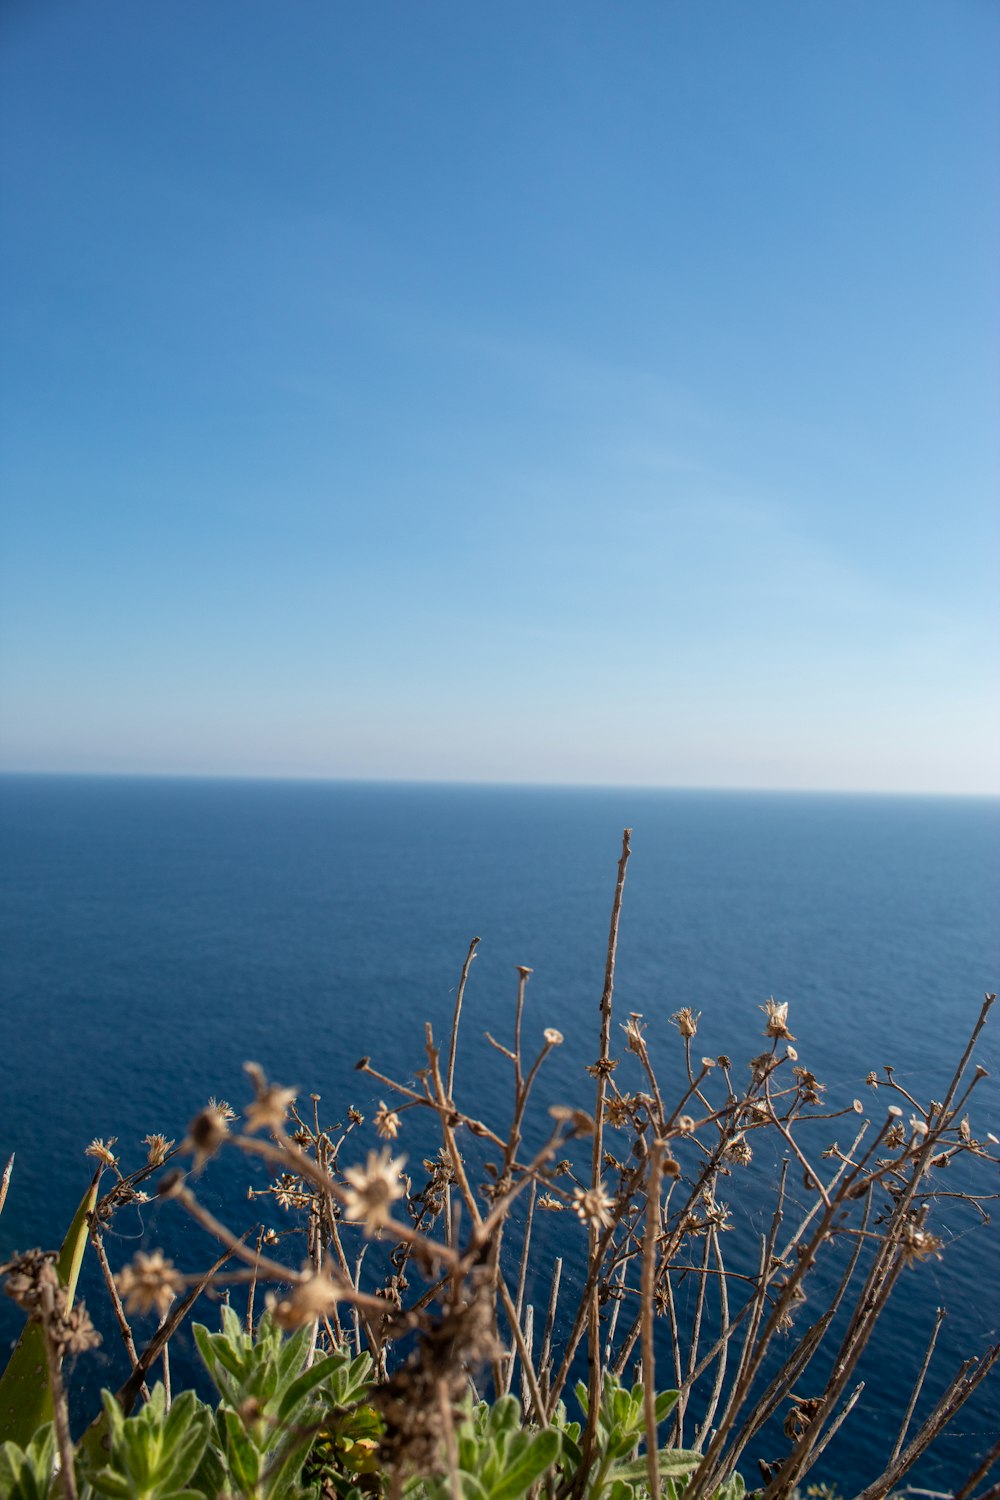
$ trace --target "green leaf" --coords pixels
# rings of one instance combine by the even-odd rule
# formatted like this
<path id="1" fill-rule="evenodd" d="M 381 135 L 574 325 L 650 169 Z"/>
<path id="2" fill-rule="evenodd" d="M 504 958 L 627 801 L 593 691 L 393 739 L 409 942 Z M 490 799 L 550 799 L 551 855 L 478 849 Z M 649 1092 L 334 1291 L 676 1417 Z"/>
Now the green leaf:
<path id="1" fill-rule="evenodd" d="M 660 1474 L 667 1477 L 684 1477 L 694 1472 L 702 1460 L 703 1455 L 692 1450 L 670 1449 L 661 1449 L 657 1456 L 657 1467 Z M 622 1479 L 629 1482 L 642 1482 L 648 1473 L 646 1457 L 623 1464 L 615 1465 L 610 1472 L 610 1477 L 614 1479 Z"/>
<path id="2" fill-rule="evenodd" d="M 193 1391 L 185 1391 L 174 1400 L 163 1425 L 161 1454 L 156 1476 L 158 1486 L 179 1488 L 185 1486 L 198 1467 L 208 1441 L 211 1422 L 210 1412 L 198 1399 Z"/>
<path id="3" fill-rule="evenodd" d="M 47 1425 L 33 1440 L 26 1450 L 9 1440 L 0 1446 L 0 1494 L 7 1500 L 48 1500 L 54 1491 L 54 1460 L 55 1448 L 52 1425 Z"/>
<path id="4" fill-rule="evenodd" d="M 679 1390 L 664 1390 L 656 1396 L 655 1405 L 656 1423 L 660 1424 L 674 1407 L 679 1397 Z"/>
<path id="5" fill-rule="evenodd" d="M 44 1333 L 39 1322 L 29 1321 L 25 1326 L 0 1378 L 0 1443 L 8 1439 L 26 1450 L 37 1430 L 53 1420 L 53 1404 L 48 1380 Z M 98 1168 L 73 1218 L 56 1262 L 59 1278 L 67 1293 L 67 1312 L 72 1305 L 89 1231 L 88 1216 L 96 1206 L 102 1168 Z"/>
<path id="6" fill-rule="evenodd" d="M 513 1431 L 520 1427 L 521 1412 L 520 1403 L 514 1395 L 505 1395 L 496 1400 L 489 1411 L 488 1424 L 489 1430 L 494 1433 Z"/>
<path id="7" fill-rule="evenodd" d="M 549 1428 L 535 1434 L 529 1438 L 520 1451 L 513 1456 L 499 1480 L 490 1490 L 490 1500 L 519 1500 L 559 1458 L 562 1445 L 561 1436 L 557 1430 Z"/>
<path id="8" fill-rule="evenodd" d="M 279 1423 L 286 1424 L 294 1420 L 295 1413 L 316 1387 L 324 1384 L 337 1369 L 340 1363 L 335 1356 L 317 1359 L 311 1368 L 305 1370 L 288 1386 L 280 1400 L 276 1415 Z"/>
<path id="9" fill-rule="evenodd" d="M 250 1440 L 237 1413 L 228 1409 L 220 1409 L 225 1431 L 225 1452 L 232 1475 L 240 1489 L 253 1492 L 256 1487 L 260 1476 L 260 1456 Z"/>
<path id="10" fill-rule="evenodd" d="M 198 1347 L 213 1379 L 217 1382 L 220 1371 L 225 1371 L 240 1387 L 245 1382 L 247 1373 L 247 1360 L 245 1351 L 234 1347 L 224 1333 L 213 1335 L 200 1325 L 195 1325 L 195 1334 Z M 203 1332 L 204 1338 L 197 1337 L 199 1328 Z"/>
<path id="11" fill-rule="evenodd" d="M 294 1380 L 303 1367 L 312 1339 L 312 1325 L 307 1325 L 293 1332 L 276 1351 L 278 1375 L 278 1389 L 283 1390 Z"/>
<path id="12" fill-rule="evenodd" d="M 89 1476 L 89 1481 L 91 1485 L 99 1494 L 111 1497 L 111 1500 L 132 1500 L 134 1493 L 131 1481 L 109 1466 Z"/>
<path id="13" fill-rule="evenodd" d="M 459 1476 L 463 1500 L 489 1500 L 489 1493 L 478 1478 L 474 1474 L 461 1472 Z M 451 1495 L 451 1487 L 449 1483 L 446 1487 L 446 1493 Z"/>

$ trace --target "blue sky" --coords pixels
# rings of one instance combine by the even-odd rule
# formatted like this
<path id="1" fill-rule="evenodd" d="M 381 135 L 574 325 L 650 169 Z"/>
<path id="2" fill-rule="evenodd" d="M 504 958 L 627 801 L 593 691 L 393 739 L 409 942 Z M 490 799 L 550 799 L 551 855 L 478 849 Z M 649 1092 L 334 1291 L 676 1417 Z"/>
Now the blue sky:
<path id="1" fill-rule="evenodd" d="M 8 0 L 0 17 L 3 353 L 0 431 L 0 767 L 19 769 L 1000 792 L 1000 619 L 996 605 L 1000 266 L 1000 9 L 992 1 L 646 0 L 503 5 L 170 0 Z"/>

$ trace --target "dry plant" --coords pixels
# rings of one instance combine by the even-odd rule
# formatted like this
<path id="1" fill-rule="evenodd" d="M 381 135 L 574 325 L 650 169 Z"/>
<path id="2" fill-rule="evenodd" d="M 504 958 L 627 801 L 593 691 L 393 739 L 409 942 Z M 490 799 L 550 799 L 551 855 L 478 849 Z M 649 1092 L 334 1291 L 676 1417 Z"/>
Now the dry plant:
<path id="1" fill-rule="evenodd" d="M 300 1494 L 414 1493 L 471 1500 L 543 1491 L 549 1500 L 624 1500 L 643 1492 L 655 1500 L 739 1500 L 749 1446 L 780 1423 L 782 1452 L 760 1467 L 760 1500 L 795 1495 L 863 1397 L 857 1366 L 894 1291 L 945 1249 L 936 1225 L 943 1198 L 985 1219 L 988 1194 L 943 1189 L 940 1170 L 958 1157 L 996 1165 L 997 1138 L 976 1139 L 968 1113 L 984 1070 L 970 1060 L 995 997 L 988 994 L 942 1098 L 920 1101 L 887 1068 L 867 1078 L 878 1112 L 869 1119 L 858 1099 L 830 1109 L 823 1086 L 796 1053 L 787 1005 L 769 999 L 761 1008 L 765 1048 L 738 1072 L 728 1056 L 698 1056 L 699 1016 L 685 1008 L 672 1015 L 685 1083 L 671 1095 L 657 1077 L 639 1014 L 613 1024 L 615 964 L 630 839 L 626 829 L 619 860 L 587 1106 L 553 1107 L 537 1140 L 529 1104 L 544 1062 L 564 1038 L 547 1028 L 536 1051 L 524 1039 L 529 968 L 519 968 L 510 1044 L 488 1037 L 511 1081 L 511 1110 L 501 1126 L 466 1109 L 456 1082 L 460 1024 L 478 937 L 469 946 L 445 1045 L 426 1026 L 425 1061 L 414 1086 L 386 1075 L 367 1057 L 356 1067 L 382 1097 L 371 1121 L 380 1146 L 356 1148 L 365 1120 L 353 1108 L 339 1128 L 323 1127 L 318 1094 L 302 1109 L 295 1093 L 247 1064 L 254 1095 L 241 1117 L 215 1099 L 193 1120 L 182 1145 L 151 1134 L 144 1165 L 126 1174 L 110 1140 L 87 1149 L 115 1179 L 85 1220 L 132 1372 L 112 1406 L 127 1417 L 160 1371 L 150 1423 L 170 1421 L 169 1341 L 204 1289 L 248 1288 L 242 1331 L 231 1312 L 222 1335 L 199 1331 L 199 1347 L 244 1438 L 264 1408 L 224 1386 L 231 1363 L 251 1358 L 254 1330 L 280 1360 L 281 1331 L 295 1339 L 300 1381 L 335 1356 L 366 1375 L 335 1421 L 329 1401 L 302 1425 Z M 44 1330 L 64 1493 L 97 1481 L 68 1438 L 59 1349 L 86 1345 L 90 1320 L 61 1301 L 51 1259 L 35 1254 L 7 1265 L 7 1290 Z M 941 1327 L 939 1314 L 878 1472 L 856 1500 L 881 1500 L 897 1488 L 1000 1358 L 1000 1344 L 969 1355 L 919 1422 L 914 1420 Z M 155 1249 L 113 1273 L 104 1239 L 118 1210 L 142 1200 L 154 1175 L 157 1191 L 219 1241 L 220 1259 L 198 1272 L 183 1272 Z M 198 1196 L 202 1164 L 225 1151 L 265 1164 L 268 1185 L 248 1190 L 287 1215 L 289 1230 L 225 1225 Z M 761 1143 L 774 1142 L 782 1156 L 766 1230 L 749 1256 L 727 1203 Z M 988 1483 L 1000 1444 L 949 1492 L 957 1500 L 996 1500 L 1000 1485 Z M 564 1214 L 560 1244 L 580 1236 L 580 1272 L 571 1295 L 546 1214 Z M 431 1123 L 440 1142 L 417 1174 L 406 1158 L 406 1138 L 421 1138 L 417 1115 Z M 141 1354 L 129 1318 L 153 1311 L 160 1326 Z M 520 1464 L 521 1488 L 489 1480 L 491 1462 L 507 1475 Z M 279 1494 L 264 1483 L 271 1469 L 230 1493 Z M 266 1456 L 288 1421 L 263 1432 L 259 1451 Z M 830 1143 L 828 1126 L 839 1119 L 849 1144 Z"/>

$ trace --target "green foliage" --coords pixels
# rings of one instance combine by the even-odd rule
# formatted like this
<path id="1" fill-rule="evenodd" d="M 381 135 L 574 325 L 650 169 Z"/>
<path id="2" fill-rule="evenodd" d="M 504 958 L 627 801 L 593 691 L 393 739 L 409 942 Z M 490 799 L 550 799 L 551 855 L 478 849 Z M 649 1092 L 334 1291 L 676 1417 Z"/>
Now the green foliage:
<path id="1" fill-rule="evenodd" d="M 108 1463 L 84 1475 L 95 1494 L 114 1500 L 196 1500 L 202 1491 L 187 1487 L 205 1452 L 212 1424 L 211 1411 L 189 1390 L 177 1397 L 167 1412 L 163 1385 L 156 1384 L 146 1405 L 134 1416 L 126 1419 L 109 1391 L 103 1394 L 110 1449 Z"/>
<path id="2" fill-rule="evenodd" d="M 47 1424 L 38 1431 L 25 1449 L 10 1440 L 0 1445 L 0 1494 L 10 1500 L 49 1500 L 56 1490 L 53 1476 L 55 1445 L 52 1424 Z"/>
<path id="3" fill-rule="evenodd" d="M 26 1451 L 39 1429 L 53 1419 L 53 1401 L 48 1378 L 44 1331 L 40 1322 L 31 1319 L 26 1325 L 0 1376 L 0 1441 L 8 1440 Z M 98 1169 L 79 1205 L 63 1242 L 56 1264 L 59 1280 L 65 1291 L 65 1312 L 72 1306 L 89 1230 L 89 1216 L 95 1208 L 101 1174 Z"/>
<path id="4" fill-rule="evenodd" d="M 553 1466 L 560 1456 L 562 1445 L 560 1432 L 552 1428 L 530 1431 L 523 1426 L 520 1404 L 514 1396 L 500 1397 L 491 1408 L 485 1402 L 477 1405 L 459 1428 L 457 1434 L 458 1470 L 464 1500 L 520 1500 Z M 423 1478 L 410 1492 L 426 1495 L 429 1500 L 452 1500 L 451 1482 L 443 1478 Z"/>
<path id="5" fill-rule="evenodd" d="M 351 1476 L 371 1468 L 381 1426 L 375 1411 L 364 1403 L 371 1366 L 367 1354 L 354 1359 L 342 1352 L 319 1356 L 310 1366 L 311 1330 L 306 1327 L 286 1338 L 265 1314 L 254 1338 L 245 1331 L 233 1310 L 224 1307 L 218 1334 L 195 1324 L 194 1335 L 200 1354 L 221 1398 L 214 1412 L 189 1391 L 176 1398 L 168 1414 L 162 1386 L 155 1386 L 149 1402 L 135 1415 L 125 1419 L 113 1395 L 103 1392 L 105 1451 L 94 1461 L 95 1444 L 80 1444 L 80 1473 L 94 1495 L 117 1500 L 185 1500 L 224 1494 L 256 1500 L 300 1500 L 319 1494 L 320 1468 L 314 1479 L 303 1480 L 303 1467 L 318 1435 L 326 1455 L 337 1462 L 336 1488 L 347 1497 L 351 1492 Z"/>
<path id="6" fill-rule="evenodd" d="M 603 1384 L 601 1405 L 596 1424 L 594 1456 L 589 1470 L 585 1492 L 586 1500 L 628 1500 L 645 1486 L 648 1473 L 647 1459 L 636 1454 L 646 1437 L 643 1387 L 638 1383 L 630 1390 L 612 1378 L 607 1378 Z M 670 1480 L 686 1480 L 701 1462 L 701 1454 L 693 1451 L 663 1447 L 657 1453 L 657 1469 L 664 1483 L 664 1495 L 671 1496 Z M 577 1472 L 583 1459 L 580 1443 L 582 1429 L 579 1423 L 566 1423 L 564 1409 L 557 1414 L 567 1455 Z M 669 1414 L 679 1397 L 676 1389 L 658 1393 L 655 1402 L 657 1427 Z M 577 1399 L 586 1418 L 590 1409 L 587 1388 L 580 1383 L 576 1388 Z"/>
<path id="7" fill-rule="evenodd" d="M 334 1493 L 346 1500 L 384 1491 L 377 1458 L 382 1420 L 369 1400 L 371 1360 L 341 1351 L 320 1355 L 310 1364 L 311 1328 L 284 1335 L 266 1313 L 253 1337 L 226 1306 L 218 1333 L 195 1324 L 195 1342 L 220 1397 L 215 1411 L 189 1390 L 176 1397 L 168 1412 L 163 1385 L 156 1384 L 146 1405 L 127 1419 L 112 1394 L 103 1392 L 102 1442 L 79 1444 L 77 1466 L 82 1500 L 190 1500 L 221 1494 L 253 1500 L 315 1500 Z M 456 1459 L 463 1500 L 523 1500 L 548 1476 L 559 1475 L 563 1489 L 576 1483 L 582 1462 L 580 1422 L 570 1422 L 561 1404 L 552 1427 L 527 1428 L 518 1399 L 507 1396 L 469 1408 L 456 1429 Z M 594 1452 L 582 1492 L 586 1500 L 638 1500 L 647 1493 L 647 1460 L 638 1453 L 646 1438 L 642 1385 L 629 1389 L 608 1378 L 596 1424 Z M 25 1448 L 9 1440 L 0 1449 L 0 1494 L 13 1500 L 54 1500 L 60 1489 L 54 1474 L 55 1452 L 51 1425 L 45 1425 Z M 701 1459 L 698 1453 L 665 1447 L 656 1454 L 664 1500 L 682 1500 L 686 1481 Z M 415 1476 L 405 1488 L 409 1500 L 454 1500 L 442 1457 L 440 1474 Z M 743 1482 L 736 1476 L 716 1492 L 715 1500 L 743 1500 Z M 656 1396 L 657 1424 L 670 1414 L 678 1394 L 668 1390 Z M 581 1384 L 576 1393 L 586 1419 L 587 1391 Z"/>
<path id="8" fill-rule="evenodd" d="M 339 1413 L 349 1417 L 365 1396 L 372 1362 L 366 1354 L 353 1360 L 344 1352 L 321 1355 L 308 1365 L 312 1331 L 305 1327 L 285 1338 L 266 1313 L 252 1339 L 231 1309 L 223 1308 L 221 1332 L 213 1334 L 200 1324 L 192 1329 L 200 1353 L 221 1397 L 215 1420 L 214 1444 L 208 1452 L 202 1477 L 208 1493 L 227 1489 L 263 1500 L 288 1500 L 302 1493 L 300 1482 L 305 1461 L 316 1437 L 325 1431 L 327 1443 L 346 1460 L 349 1472 L 351 1455 L 357 1460 L 361 1432 L 378 1426 L 370 1407 L 365 1420 L 340 1430 Z M 360 1453 L 370 1459 L 372 1444 Z"/>

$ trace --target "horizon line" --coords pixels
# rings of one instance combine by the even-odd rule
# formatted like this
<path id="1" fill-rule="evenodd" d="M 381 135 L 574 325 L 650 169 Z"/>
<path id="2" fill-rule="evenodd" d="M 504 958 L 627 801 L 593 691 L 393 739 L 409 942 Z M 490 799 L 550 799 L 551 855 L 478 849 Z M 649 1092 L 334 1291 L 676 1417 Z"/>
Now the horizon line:
<path id="1" fill-rule="evenodd" d="M 104 770 L 58 770 L 0 766 L 0 778 L 32 778 L 43 779 L 220 782 L 283 784 L 489 789 L 508 790 L 624 792 L 676 792 L 794 796 L 826 795 L 831 796 L 944 798 L 974 800 L 1000 800 L 1000 790 L 953 790 L 906 788 L 814 786 L 802 787 L 692 783 L 680 783 L 509 780 L 500 778 L 372 776 L 264 772 Z"/>

